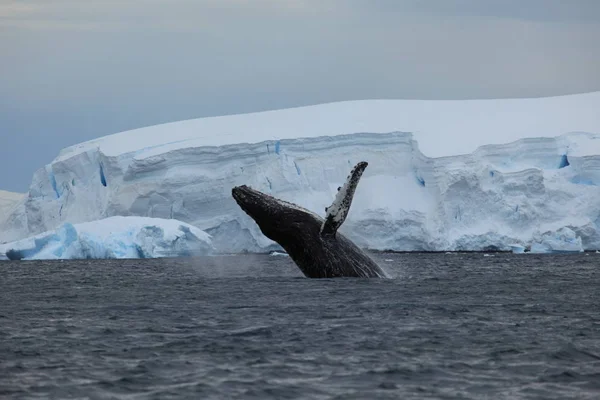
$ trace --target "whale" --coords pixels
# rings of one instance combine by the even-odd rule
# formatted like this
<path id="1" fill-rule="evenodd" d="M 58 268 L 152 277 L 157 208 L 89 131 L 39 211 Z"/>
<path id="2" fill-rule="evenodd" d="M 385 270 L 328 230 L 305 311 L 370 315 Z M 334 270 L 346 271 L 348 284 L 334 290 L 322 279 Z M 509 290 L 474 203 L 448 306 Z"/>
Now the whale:
<path id="1" fill-rule="evenodd" d="M 263 234 L 280 245 L 288 254 L 307 278 L 334 278 L 347 277 L 384 278 L 388 277 L 381 267 L 362 250 L 338 230 L 346 219 L 359 181 L 369 163 L 362 161 L 353 168 L 343 186 L 339 187 L 333 203 L 325 209 L 326 214 L 324 218 L 313 212 L 294 204 L 274 197 L 245 185 L 232 188 L 232 196 L 243 211 L 256 222 Z"/>

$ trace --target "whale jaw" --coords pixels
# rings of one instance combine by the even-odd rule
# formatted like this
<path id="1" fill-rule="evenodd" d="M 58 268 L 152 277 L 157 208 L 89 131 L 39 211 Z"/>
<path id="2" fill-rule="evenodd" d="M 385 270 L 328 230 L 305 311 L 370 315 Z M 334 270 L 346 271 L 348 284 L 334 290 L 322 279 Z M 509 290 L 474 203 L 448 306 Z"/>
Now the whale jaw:
<path id="1" fill-rule="evenodd" d="M 312 225 L 319 227 L 324 220 L 315 214 L 295 204 L 284 201 L 256 190 L 246 185 L 243 185 L 232 188 L 232 196 L 243 211 L 255 221 L 265 236 L 278 243 L 285 248 L 286 244 L 296 242 L 302 238 L 301 232 L 314 229 Z"/>

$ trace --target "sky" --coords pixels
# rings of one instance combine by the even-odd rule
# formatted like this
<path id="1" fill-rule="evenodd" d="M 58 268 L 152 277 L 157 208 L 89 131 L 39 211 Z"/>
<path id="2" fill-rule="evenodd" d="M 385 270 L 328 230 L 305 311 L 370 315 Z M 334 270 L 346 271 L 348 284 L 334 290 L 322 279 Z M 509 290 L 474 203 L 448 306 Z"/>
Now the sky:
<path id="1" fill-rule="evenodd" d="M 355 99 L 458 99 L 550 96 L 600 90 L 600 0 L 111 0 L 0 0 L 0 189 L 27 192 L 33 173 L 56 157 L 60 149 L 87 140 L 130 129 L 184 119 L 249 112 Z"/>

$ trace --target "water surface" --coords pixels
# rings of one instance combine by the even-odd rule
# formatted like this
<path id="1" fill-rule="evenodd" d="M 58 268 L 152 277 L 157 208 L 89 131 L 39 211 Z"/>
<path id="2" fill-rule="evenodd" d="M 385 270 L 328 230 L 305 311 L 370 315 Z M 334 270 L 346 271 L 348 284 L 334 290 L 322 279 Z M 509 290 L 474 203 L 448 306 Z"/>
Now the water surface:
<path id="1" fill-rule="evenodd" d="M 0 398 L 217 398 L 317 398 L 402 398 L 595 399 L 600 397 L 600 255 L 374 254 L 375 259 L 395 278 L 314 280 L 304 278 L 289 258 L 278 256 L 240 256 L 188 259 L 39 262 L 0 262 Z"/>

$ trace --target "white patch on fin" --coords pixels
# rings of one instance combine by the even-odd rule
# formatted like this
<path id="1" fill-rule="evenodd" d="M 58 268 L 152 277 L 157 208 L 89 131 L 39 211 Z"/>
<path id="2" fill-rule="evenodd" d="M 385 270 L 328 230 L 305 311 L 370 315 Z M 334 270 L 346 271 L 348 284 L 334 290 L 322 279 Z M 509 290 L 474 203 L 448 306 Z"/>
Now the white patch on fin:
<path id="1" fill-rule="evenodd" d="M 325 221 L 321 228 L 321 234 L 332 234 L 334 235 L 345 220 L 350 208 L 355 191 L 359 181 L 368 163 L 363 161 L 358 163 L 352 170 L 345 183 L 338 191 L 332 205 L 326 208 L 326 214 Z"/>

